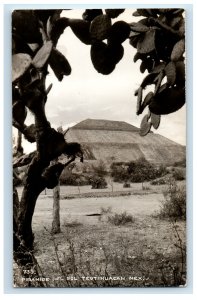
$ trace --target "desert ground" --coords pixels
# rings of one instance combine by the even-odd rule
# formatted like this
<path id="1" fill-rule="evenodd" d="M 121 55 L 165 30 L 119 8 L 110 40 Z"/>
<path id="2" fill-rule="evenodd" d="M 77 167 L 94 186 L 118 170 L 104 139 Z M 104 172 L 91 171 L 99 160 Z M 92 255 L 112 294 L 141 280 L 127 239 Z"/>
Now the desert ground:
<path id="1" fill-rule="evenodd" d="M 46 287 L 106 287 L 110 286 L 127 287 L 180 286 L 185 284 L 186 269 L 185 262 L 185 221 L 174 222 L 156 217 L 164 199 L 163 192 L 166 186 L 152 186 L 145 182 L 143 190 L 141 183 L 131 184 L 131 188 L 123 188 L 123 184 L 113 183 L 113 193 L 112 188 L 109 184 L 107 189 L 95 190 L 88 186 L 77 187 L 65 186 L 60 187 L 61 194 L 60 207 L 61 233 L 55 235 L 51 234 L 53 202 L 52 190 L 46 190 L 40 195 L 36 205 L 33 221 L 33 229 L 35 236 L 35 257 L 43 277 L 47 278 Z M 116 222 L 120 215 L 124 218 L 131 217 L 124 223 Z M 18 188 L 19 196 L 22 190 Z"/>

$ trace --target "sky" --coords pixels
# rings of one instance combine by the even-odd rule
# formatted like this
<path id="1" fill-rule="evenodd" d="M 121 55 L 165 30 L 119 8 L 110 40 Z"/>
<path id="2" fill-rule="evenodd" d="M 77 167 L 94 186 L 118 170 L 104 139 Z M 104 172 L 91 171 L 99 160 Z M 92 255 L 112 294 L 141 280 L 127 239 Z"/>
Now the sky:
<path id="1" fill-rule="evenodd" d="M 46 114 L 51 124 L 55 129 L 61 125 L 64 129 L 72 126 L 81 121 L 88 118 L 114 120 L 127 122 L 135 126 L 140 127 L 141 120 L 146 112 L 139 116 L 136 115 L 136 99 L 134 93 L 141 83 L 146 74 L 142 74 L 139 69 L 141 59 L 134 63 L 133 58 L 137 50 L 131 46 L 128 39 L 123 43 L 124 49 L 124 55 L 122 59 L 116 66 L 115 70 L 109 75 L 103 75 L 98 73 L 93 67 L 90 56 L 90 46 L 84 44 L 74 35 L 69 27 L 67 27 L 58 42 L 57 48 L 66 56 L 72 68 L 71 76 L 64 76 L 64 78 L 60 83 L 56 78 L 51 69 L 47 77 L 47 87 L 50 83 L 54 84 L 48 96 L 46 107 Z M 185 106 L 177 112 L 166 116 L 162 116 L 160 127 L 156 130 L 151 130 L 183 145 L 186 145 L 186 108 Z M 135 22 L 139 19 L 132 16 L 133 10 L 127 9 L 114 21 L 121 20 L 129 22 Z M 84 10 L 71 10 L 62 12 L 62 16 L 80 19 Z M 26 152 L 32 151 L 35 146 L 24 140 L 23 145 Z M 30 115 L 27 120 L 26 124 L 31 124 L 34 116 Z"/>

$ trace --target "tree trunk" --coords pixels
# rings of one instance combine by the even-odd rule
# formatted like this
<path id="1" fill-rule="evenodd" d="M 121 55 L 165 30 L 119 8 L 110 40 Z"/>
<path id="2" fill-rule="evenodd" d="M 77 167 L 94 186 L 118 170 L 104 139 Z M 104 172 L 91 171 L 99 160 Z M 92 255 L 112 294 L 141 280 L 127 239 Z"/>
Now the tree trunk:
<path id="1" fill-rule="evenodd" d="M 19 246 L 20 242 L 17 236 L 18 228 L 18 217 L 19 201 L 18 194 L 17 190 L 15 186 L 13 186 L 13 237 L 14 249 L 17 249 Z"/>
<path id="2" fill-rule="evenodd" d="M 53 190 L 53 215 L 52 228 L 51 232 L 54 234 L 60 233 L 61 232 L 60 225 L 60 185 L 58 182 L 58 184 Z"/>
<path id="3" fill-rule="evenodd" d="M 18 129 L 17 143 L 17 150 L 23 152 L 22 143 L 22 134 Z"/>
<path id="4" fill-rule="evenodd" d="M 29 249 L 33 249 L 33 245 L 34 237 L 32 230 L 31 224 L 36 202 L 37 199 L 40 193 L 44 190 L 45 186 L 41 176 L 42 172 L 42 170 L 46 167 L 46 163 L 44 164 L 36 158 L 35 157 L 29 167 L 27 176 L 22 195 L 20 203 L 20 205 L 18 217 L 18 233 L 20 237 L 21 235 L 23 242 L 24 240 L 25 246 Z"/>

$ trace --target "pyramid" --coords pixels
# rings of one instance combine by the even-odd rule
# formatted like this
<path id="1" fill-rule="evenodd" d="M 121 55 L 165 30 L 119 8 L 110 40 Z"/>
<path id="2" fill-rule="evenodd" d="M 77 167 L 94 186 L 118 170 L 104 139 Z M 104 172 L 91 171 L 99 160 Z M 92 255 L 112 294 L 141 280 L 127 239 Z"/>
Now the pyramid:
<path id="1" fill-rule="evenodd" d="M 143 158 L 150 162 L 150 163 L 157 164 L 169 165 L 182 160 L 185 159 L 186 153 L 186 147 L 158 134 L 151 132 L 144 137 L 139 135 L 139 128 L 136 127 L 128 123 L 121 121 L 102 120 L 94 119 L 87 119 L 70 128 L 66 135 L 66 140 L 69 142 L 77 142 L 81 144 L 84 152 L 84 159 L 87 161 L 97 161 L 102 160 L 111 164 L 112 162 L 125 162 L 134 161 L 138 159 Z"/>

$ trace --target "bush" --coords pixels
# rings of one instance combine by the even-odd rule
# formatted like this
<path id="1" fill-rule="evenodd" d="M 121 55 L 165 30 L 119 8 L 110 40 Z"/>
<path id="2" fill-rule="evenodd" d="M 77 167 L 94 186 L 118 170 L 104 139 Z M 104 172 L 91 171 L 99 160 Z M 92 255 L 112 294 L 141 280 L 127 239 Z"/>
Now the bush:
<path id="1" fill-rule="evenodd" d="M 115 213 L 114 215 L 110 216 L 108 216 L 108 222 L 116 226 L 125 225 L 129 223 L 133 223 L 134 221 L 134 220 L 133 216 L 128 214 L 125 212 L 121 213 Z"/>
<path id="2" fill-rule="evenodd" d="M 89 178 L 79 174 L 72 174 L 72 173 L 65 175 L 64 173 L 64 176 L 60 176 L 60 185 L 64 185 L 79 186 L 90 185 L 90 180 Z"/>
<path id="3" fill-rule="evenodd" d="M 110 206 L 106 208 L 102 207 L 100 209 L 100 214 L 107 214 L 112 212 L 112 208 Z"/>
<path id="4" fill-rule="evenodd" d="M 161 212 L 160 210 L 159 216 L 162 218 L 166 218 L 178 220 L 179 219 L 185 220 L 186 218 L 186 190 L 184 186 L 178 187 L 176 183 L 174 183 L 176 182 L 170 183 L 167 189 L 163 194 L 165 199 L 162 203 Z"/>
<path id="5" fill-rule="evenodd" d="M 121 162 L 117 162 L 115 163 L 116 162 L 112 163 L 110 167 L 111 171 L 111 177 L 113 178 L 114 182 L 121 182 L 121 183 L 129 180 L 129 175 L 127 171 L 128 165 L 127 163 Z"/>
<path id="6" fill-rule="evenodd" d="M 186 166 L 186 159 L 183 159 L 183 160 L 176 162 L 172 165 L 175 167 L 181 167 L 185 168 Z"/>
<path id="7" fill-rule="evenodd" d="M 185 169 L 183 168 L 175 168 L 173 171 L 173 176 L 175 180 L 180 181 L 185 180 Z"/>
<path id="8" fill-rule="evenodd" d="M 123 188 L 130 188 L 130 186 L 131 188 L 130 183 L 126 182 L 123 184 Z"/>
<path id="9" fill-rule="evenodd" d="M 102 189 L 107 188 L 107 183 L 104 177 L 94 176 L 91 178 L 91 181 L 92 189 Z"/>
<path id="10" fill-rule="evenodd" d="M 153 165 L 144 159 L 138 159 L 138 160 L 127 163 L 122 162 L 117 163 L 113 163 L 110 168 L 111 168 L 111 175 L 113 178 L 115 182 L 125 182 L 127 181 L 134 182 L 138 183 L 139 182 L 149 181 L 159 177 L 163 176 L 168 173 L 167 172 L 166 168 L 163 166 L 157 167 Z"/>
<path id="11" fill-rule="evenodd" d="M 169 182 L 169 177 L 161 177 L 163 178 L 159 178 L 154 180 L 149 183 L 152 185 L 162 185 L 170 183 Z"/>

